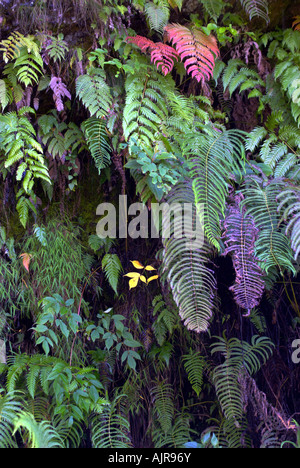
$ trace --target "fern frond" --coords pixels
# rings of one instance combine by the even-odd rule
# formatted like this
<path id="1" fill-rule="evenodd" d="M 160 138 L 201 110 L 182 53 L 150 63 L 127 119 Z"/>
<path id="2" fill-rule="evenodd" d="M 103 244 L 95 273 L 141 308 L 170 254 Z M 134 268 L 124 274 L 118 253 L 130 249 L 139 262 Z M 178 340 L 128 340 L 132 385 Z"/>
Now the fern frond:
<path id="1" fill-rule="evenodd" d="M 92 419 L 92 425 L 91 429 L 92 433 L 92 443 L 94 448 L 130 448 L 132 445 L 129 437 L 130 427 L 129 420 L 117 410 L 117 406 L 124 395 L 120 395 L 109 405 L 104 407 L 100 415 L 95 415 Z"/>
<path id="2" fill-rule="evenodd" d="M 195 352 L 191 349 L 189 354 L 182 355 L 182 359 L 184 363 L 184 367 L 187 373 L 189 382 L 191 383 L 193 389 L 199 398 L 199 396 L 202 390 L 203 382 L 203 373 L 205 368 L 207 364 L 206 360 L 199 351 Z"/>
<path id="3" fill-rule="evenodd" d="M 191 220 L 194 228 L 198 215 L 194 202 L 194 195 L 190 183 L 186 180 L 185 183 L 177 184 L 167 196 L 167 200 L 174 210 L 174 215 L 175 221 L 171 222 L 170 237 L 163 240 L 164 247 L 163 254 L 163 270 L 167 273 L 167 278 L 171 288 L 174 300 L 178 307 L 180 316 L 184 322 L 188 329 L 198 332 L 207 331 L 213 313 L 216 282 L 213 271 L 209 269 L 207 265 L 210 249 L 202 239 L 196 239 L 193 248 L 187 237 L 182 236 L 178 236 L 177 232 L 183 228 L 183 221 L 180 216 L 182 212 L 182 203 L 190 204 L 191 208 L 190 212 L 185 211 L 185 215 Z M 167 215 L 163 223 L 164 230 L 164 222 L 168 224 Z"/>
<path id="4" fill-rule="evenodd" d="M 112 254 L 106 253 L 102 260 L 102 268 L 110 285 L 117 295 L 118 293 L 117 289 L 119 277 L 122 270 L 122 266 L 119 258 L 116 254 Z"/>
<path id="5" fill-rule="evenodd" d="M 167 119 L 168 111 L 165 100 L 166 89 L 174 89 L 174 83 L 171 77 L 162 77 L 162 75 L 155 71 L 151 72 L 147 67 L 143 67 L 140 72 L 133 75 L 128 76 L 125 83 L 126 97 L 126 101 L 123 113 L 123 123 L 124 135 L 127 141 L 131 138 L 138 142 L 150 147 L 156 139 L 162 123 Z"/>
<path id="6" fill-rule="evenodd" d="M 242 6 L 245 10 L 249 16 L 251 20 L 256 17 L 262 18 L 263 19 L 268 23 L 269 23 L 268 8 L 268 4 L 267 0 L 240 0 Z"/>
<path id="7" fill-rule="evenodd" d="M 32 448 L 65 448 L 62 440 L 59 435 L 56 431 L 54 427 L 47 421 L 43 421 L 39 423 L 36 422 L 32 414 L 24 412 L 22 412 L 15 421 L 14 426 L 14 434 L 18 431 L 22 433 L 21 429 L 25 429 L 26 439 L 28 436 L 29 443 Z"/>
<path id="8" fill-rule="evenodd" d="M 200 0 L 200 2 L 203 6 L 205 10 L 210 16 L 214 21 L 216 24 L 218 20 L 218 19 L 222 12 L 225 6 L 225 3 L 221 0 Z"/>
<path id="9" fill-rule="evenodd" d="M 60 62 L 64 60 L 66 54 L 69 50 L 69 48 L 67 42 L 63 40 L 63 34 L 58 34 L 58 38 L 48 35 L 43 35 L 43 45 L 48 56 L 55 62 Z"/>
<path id="10" fill-rule="evenodd" d="M 77 97 L 81 100 L 84 105 L 89 111 L 92 116 L 99 118 L 105 117 L 111 107 L 112 99 L 109 86 L 105 83 L 105 77 L 103 71 L 99 69 L 90 69 L 89 74 L 82 75 L 77 78 L 76 83 L 76 93 Z"/>
<path id="11" fill-rule="evenodd" d="M 132 37 L 128 36 L 126 39 L 127 42 L 132 43 L 139 47 L 142 52 L 149 50 L 151 54 L 151 62 L 155 64 L 157 68 L 161 70 L 164 75 L 166 75 L 171 72 L 174 66 L 175 60 L 178 60 L 178 55 L 176 51 L 171 47 L 161 42 L 154 43 L 154 42 L 144 37 L 136 35 L 138 36 Z"/>
<path id="12" fill-rule="evenodd" d="M 110 163 L 111 151 L 106 131 L 106 125 L 104 120 L 91 117 L 83 122 L 82 126 L 87 142 L 88 147 L 94 160 L 96 168 L 98 169 L 99 175 L 103 168 L 107 167 Z"/>
<path id="13" fill-rule="evenodd" d="M 6 106 L 7 107 L 8 104 L 12 102 L 12 94 L 10 89 L 9 88 L 8 84 L 5 80 L 1 79 L 0 80 L 0 102 L 2 109 L 3 112 Z"/>
<path id="14" fill-rule="evenodd" d="M 192 431 L 190 427 L 190 415 L 186 414 L 181 414 L 176 417 L 172 426 L 167 434 L 163 434 L 160 428 L 155 431 L 153 435 L 153 439 L 155 444 L 155 448 L 174 448 L 176 449 L 185 448 L 185 444 L 192 439 Z"/>
<path id="15" fill-rule="evenodd" d="M 152 29 L 162 34 L 164 29 L 168 22 L 170 13 L 169 10 L 169 5 L 167 0 L 156 0 L 156 2 L 148 1 L 145 4 L 145 13 L 151 29 Z"/>
<path id="16" fill-rule="evenodd" d="M 64 106 L 63 103 L 62 98 L 66 97 L 71 100 L 71 95 L 66 86 L 62 81 L 63 80 L 59 77 L 52 76 L 50 83 L 50 88 L 52 89 L 53 93 L 53 97 L 57 111 L 60 112 L 64 110 Z"/>
<path id="17" fill-rule="evenodd" d="M 156 413 L 163 434 L 167 434 L 170 430 L 172 426 L 172 422 L 174 417 L 174 391 L 172 386 L 165 381 L 160 382 L 158 380 L 151 390 L 151 394 L 155 413 Z"/>
<path id="18" fill-rule="evenodd" d="M 269 338 L 264 337 L 252 336 L 251 344 L 236 338 L 228 340 L 222 337 L 216 337 L 217 341 L 212 346 L 212 354 L 219 352 L 225 357 L 225 361 L 213 369 L 213 380 L 221 407 L 227 420 L 232 420 L 239 429 L 244 413 L 242 391 L 239 379 L 245 370 L 250 375 L 256 373 L 265 362 L 269 359 L 272 354 L 274 344 Z"/>
<path id="19" fill-rule="evenodd" d="M 242 191 L 245 198 L 240 204 L 246 207 L 247 212 L 253 216 L 256 225 L 259 230 L 259 235 L 255 245 L 255 254 L 260 261 L 261 268 L 267 273 L 270 269 L 274 267 L 279 270 L 282 275 L 285 268 L 295 274 L 297 273 L 292 263 L 293 255 L 289 240 L 278 226 L 280 221 L 278 211 L 277 197 L 285 185 L 281 180 L 272 181 L 263 187 L 257 180 L 252 179 L 249 187 Z"/>
<path id="20" fill-rule="evenodd" d="M 34 53 L 30 51 L 24 46 L 20 51 L 19 57 L 15 60 L 14 68 L 16 68 L 16 74 L 18 81 L 26 86 L 29 86 L 38 83 L 39 77 L 42 73 L 43 69 L 43 62 L 42 58 L 39 53 Z"/>
<path id="21" fill-rule="evenodd" d="M 22 185 L 25 193 L 29 194 L 32 190 L 35 178 L 43 178 L 46 182 L 51 183 L 50 177 L 48 171 L 43 155 L 43 150 L 36 138 L 36 133 L 28 118 L 24 114 L 28 112 L 35 112 L 30 108 L 22 108 L 18 113 L 14 112 L 0 116 L 0 135 L 2 139 L 0 146 L 6 155 L 5 168 L 9 168 L 18 163 L 17 180 L 22 180 Z"/>
<path id="22" fill-rule="evenodd" d="M 155 336 L 159 345 L 162 346 L 166 338 L 168 332 L 172 333 L 178 321 L 178 313 L 172 308 L 168 307 L 163 298 L 161 294 L 154 297 L 152 302 L 153 310 L 153 315 L 156 319 L 152 326 Z"/>
<path id="23" fill-rule="evenodd" d="M 233 291 L 236 303 L 249 314 L 252 309 L 259 304 L 264 290 L 264 286 L 263 273 L 254 254 L 254 245 L 258 235 L 258 230 L 255 226 L 253 218 L 241 210 L 237 199 L 235 206 L 230 207 L 224 222 L 225 231 L 224 235 L 226 248 L 223 255 L 231 254 L 233 259 L 233 264 L 236 274 L 235 284 L 229 289 Z"/>
<path id="24" fill-rule="evenodd" d="M 37 56 L 39 55 L 39 47 L 31 36 L 26 37 L 22 34 L 16 31 L 15 31 L 5 40 L 0 41 L 0 51 L 3 51 L 3 59 L 5 63 L 7 63 L 12 60 L 18 57 L 20 53 L 20 48 L 25 47 L 30 54 L 31 50 L 33 54 Z"/>
<path id="25" fill-rule="evenodd" d="M 203 205 L 203 216 L 204 230 L 209 242 L 220 251 L 220 240 L 221 234 L 220 219 L 224 216 L 229 182 L 244 172 L 244 147 L 242 143 L 244 136 L 243 132 L 236 130 L 231 130 L 220 132 L 214 130 L 209 134 L 197 134 L 187 135 L 186 141 L 185 152 L 189 157 L 195 197 L 195 202 Z"/>
<path id="26" fill-rule="evenodd" d="M 198 29 L 194 28 L 191 30 L 184 26 L 177 24 L 168 24 L 165 29 L 168 41 L 173 43 L 184 65 L 187 72 L 199 82 L 203 82 L 212 78 L 215 64 L 215 60 L 219 55 L 219 51 L 216 40 L 212 35 L 208 36 Z"/>
<path id="27" fill-rule="evenodd" d="M 300 252 L 300 190 L 296 187 L 292 187 L 286 189 L 279 193 L 277 197 L 280 202 L 278 206 L 278 212 L 282 214 L 282 219 L 288 222 L 286 229 L 286 235 L 289 235 L 291 239 L 291 246 L 294 251 L 294 259 L 297 260 Z"/>
<path id="28" fill-rule="evenodd" d="M 20 392 L 16 391 L 9 392 L 1 396 L 2 390 L 0 388 L 0 448 L 17 448 L 17 444 L 13 435 L 13 427 L 15 419 L 20 415 L 24 405 Z"/>

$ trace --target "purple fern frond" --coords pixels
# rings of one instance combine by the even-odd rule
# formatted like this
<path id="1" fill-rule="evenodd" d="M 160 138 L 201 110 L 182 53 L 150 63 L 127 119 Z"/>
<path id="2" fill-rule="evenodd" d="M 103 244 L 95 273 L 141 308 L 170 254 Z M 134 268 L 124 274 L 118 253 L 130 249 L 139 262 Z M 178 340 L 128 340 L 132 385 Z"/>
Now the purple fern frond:
<path id="1" fill-rule="evenodd" d="M 64 110 L 64 105 L 62 99 L 64 97 L 68 97 L 66 98 L 71 99 L 71 95 L 66 86 L 62 81 L 62 79 L 58 77 L 52 76 L 50 83 L 50 88 L 52 89 L 53 93 L 53 97 L 56 107 L 57 111 L 60 112 Z"/>
<path id="2" fill-rule="evenodd" d="M 224 222 L 225 232 L 223 236 L 226 248 L 224 254 L 225 255 L 231 254 L 236 276 L 235 283 L 230 288 L 234 295 L 234 299 L 239 306 L 247 311 L 246 315 L 250 314 L 251 309 L 259 305 L 261 299 L 263 294 L 265 285 L 263 277 L 263 272 L 259 265 L 254 253 L 254 245 L 258 235 L 258 231 L 252 216 L 245 213 L 244 209 L 241 210 L 239 205 L 240 201 L 240 197 L 236 196 L 234 205 L 229 207 L 229 211 Z"/>

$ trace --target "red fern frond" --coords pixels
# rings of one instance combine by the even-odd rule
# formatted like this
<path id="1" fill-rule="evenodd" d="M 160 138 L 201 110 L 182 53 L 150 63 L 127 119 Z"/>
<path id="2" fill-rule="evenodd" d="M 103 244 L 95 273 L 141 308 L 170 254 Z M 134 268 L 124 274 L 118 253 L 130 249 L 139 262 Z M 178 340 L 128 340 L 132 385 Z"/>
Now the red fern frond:
<path id="1" fill-rule="evenodd" d="M 175 49 L 161 42 L 154 43 L 154 42 L 144 37 L 140 36 L 133 37 L 127 37 L 126 41 L 136 45 L 140 48 L 142 52 L 146 52 L 149 50 L 151 54 L 151 62 L 155 64 L 159 70 L 160 68 L 162 72 L 165 76 L 166 75 L 171 72 L 174 66 L 174 61 L 178 59 L 178 55 Z"/>
<path id="2" fill-rule="evenodd" d="M 295 16 L 294 18 L 295 20 L 292 25 L 292 28 L 295 30 L 300 30 L 300 16 Z"/>
<path id="3" fill-rule="evenodd" d="M 199 82 L 203 82 L 212 78 L 215 64 L 215 58 L 219 56 L 219 51 L 215 37 L 211 35 L 208 36 L 198 29 L 191 30 L 184 26 L 177 24 L 170 24 L 165 27 L 166 36 L 168 41 L 173 43 L 176 48 L 176 50 L 184 64 L 186 71 Z"/>

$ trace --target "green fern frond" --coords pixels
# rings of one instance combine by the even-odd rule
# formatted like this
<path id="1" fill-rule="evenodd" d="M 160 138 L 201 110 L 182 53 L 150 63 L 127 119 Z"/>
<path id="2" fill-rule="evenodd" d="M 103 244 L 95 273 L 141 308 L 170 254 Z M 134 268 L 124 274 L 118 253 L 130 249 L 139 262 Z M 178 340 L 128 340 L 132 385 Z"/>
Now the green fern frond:
<path id="1" fill-rule="evenodd" d="M 266 0 L 240 0 L 243 7 L 249 16 L 251 20 L 256 17 L 264 19 L 267 23 L 269 23 L 268 6 L 268 1 Z"/>
<path id="2" fill-rule="evenodd" d="M 167 337 L 167 333 L 172 333 L 178 321 L 178 312 L 171 308 L 167 306 L 161 294 L 155 296 L 152 302 L 153 310 L 153 315 L 156 319 L 152 326 L 155 336 L 159 345 L 162 346 Z"/>
<path id="3" fill-rule="evenodd" d="M 221 14 L 225 6 L 225 3 L 221 0 L 200 0 L 200 2 L 203 6 L 206 11 L 214 21 L 216 23 Z"/>
<path id="4" fill-rule="evenodd" d="M 26 412 L 22 412 L 15 421 L 14 426 L 14 434 L 17 432 L 21 432 L 29 442 L 31 448 L 65 448 L 62 440 L 59 435 L 56 431 L 54 427 L 47 421 L 43 421 L 39 423 L 35 420 L 33 415 Z"/>
<path id="5" fill-rule="evenodd" d="M 119 401 L 125 396 L 120 394 L 110 405 L 104 407 L 101 414 L 93 417 L 91 422 L 92 440 L 93 448 L 131 448 L 132 446 L 129 436 L 130 426 L 128 419 L 119 412 L 117 406 L 119 405 Z"/>
<path id="6" fill-rule="evenodd" d="M 134 75 L 129 75 L 126 80 L 125 84 L 126 94 L 126 101 L 123 113 L 123 123 L 124 135 L 127 142 L 131 137 L 140 144 L 151 146 L 156 139 L 160 129 L 161 124 L 166 121 L 168 114 L 168 110 L 165 101 L 166 90 L 174 89 L 174 83 L 172 79 L 169 75 L 165 77 L 144 65 L 139 72 Z"/>
<path id="7" fill-rule="evenodd" d="M 278 212 L 282 214 L 282 219 L 288 222 L 286 229 L 286 234 L 290 236 L 291 242 L 291 246 L 294 251 L 294 259 L 297 260 L 300 252 L 300 190 L 296 187 L 292 187 L 284 190 L 278 194 L 279 205 L 278 206 Z"/>
<path id="8" fill-rule="evenodd" d="M 24 402 L 22 398 L 22 393 L 17 391 L 9 392 L 1 396 L 3 389 L 0 389 L 0 448 L 17 448 L 17 444 L 15 439 L 13 435 L 13 427 L 15 419 L 20 415 L 22 410 L 24 406 Z"/>
<path id="9" fill-rule="evenodd" d="M 90 113 L 92 117 L 101 118 L 106 116 L 111 106 L 112 100 L 110 89 L 105 80 L 105 73 L 100 69 L 91 68 L 88 74 L 79 76 L 76 81 L 76 96 L 81 100 L 83 104 Z"/>
<path id="10" fill-rule="evenodd" d="M 195 352 L 191 349 L 189 354 L 182 355 L 182 358 L 184 363 L 184 367 L 187 373 L 189 382 L 191 383 L 193 389 L 196 393 L 198 398 L 202 390 L 203 382 L 203 373 L 206 366 L 207 365 L 206 360 L 199 351 Z"/>
<path id="11" fill-rule="evenodd" d="M 240 204 L 246 207 L 247 212 L 253 216 L 256 225 L 260 232 L 255 245 L 255 254 L 261 263 L 260 266 L 266 273 L 274 267 L 279 270 L 282 275 L 285 268 L 295 274 L 297 273 L 292 263 L 293 255 L 289 239 L 287 237 L 279 226 L 280 217 L 279 219 L 277 198 L 280 192 L 284 187 L 284 183 L 280 180 L 272 181 L 263 187 L 256 179 L 251 179 L 251 185 L 246 188 L 243 192 L 245 198 Z"/>
<path id="12" fill-rule="evenodd" d="M 106 167 L 110 164 L 111 150 L 108 140 L 106 129 L 106 124 L 104 120 L 91 117 L 83 122 L 82 126 L 87 142 L 88 147 L 94 160 L 96 167 L 100 173 L 102 169 Z"/>
<path id="13" fill-rule="evenodd" d="M 55 62 L 60 62 L 64 60 L 66 54 L 69 50 L 69 48 L 67 42 L 63 40 L 63 34 L 58 34 L 58 36 L 56 37 L 48 35 L 43 35 L 43 41 L 45 44 L 45 50 L 51 59 Z"/>
<path id="14" fill-rule="evenodd" d="M 18 81 L 26 86 L 30 86 L 38 83 L 39 77 L 42 73 L 43 69 L 43 60 L 39 53 L 38 54 L 28 50 L 26 47 L 25 47 L 20 50 L 20 53 L 18 57 L 15 61 L 14 67 L 16 70 L 16 74 Z"/>
<path id="15" fill-rule="evenodd" d="M 117 295 L 118 293 L 117 289 L 119 277 L 123 268 L 122 267 L 120 260 L 117 254 L 112 254 L 109 253 L 105 254 L 102 260 L 102 268 L 110 285 L 115 292 Z"/>
<path id="16" fill-rule="evenodd" d="M 22 187 L 27 195 L 32 191 L 35 179 L 42 179 L 51 184 L 50 178 L 44 157 L 42 147 L 36 138 L 36 133 L 32 125 L 26 115 L 26 113 L 36 113 L 33 109 L 25 107 L 19 110 L 18 113 L 13 112 L 0 116 L 0 135 L 2 139 L 0 145 L 6 156 L 5 164 L 5 168 L 9 168 L 18 163 L 17 180 L 22 182 Z"/>
<path id="17" fill-rule="evenodd" d="M 167 434 L 163 434 L 160 428 L 155 431 L 153 435 L 153 439 L 155 444 L 155 448 L 174 448 L 176 449 L 185 448 L 185 444 L 191 440 L 193 432 L 190 427 L 190 415 L 186 414 L 181 414 L 176 417 L 172 426 Z"/>
<path id="18" fill-rule="evenodd" d="M 33 36 L 28 36 L 26 37 L 22 34 L 16 31 L 15 31 L 5 40 L 0 41 L 0 49 L 3 53 L 3 59 L 5 63 L 6 63 L 20 56 L 20 48 L 24 47 L 27 49 L 28 53 L 32 52 L 35 56 L 39 56 L 39 47 L 35 41 Z"/>
<path id="19" fill-rule="evenodd" d="M 228 186 L 231 180 L 241 176 L 244 172 L 245 156 L 243 143 L 244 133 L 237 130 L 230 130 L 219 132 L 214 130 L 209 134 L 195 134 L 187 135 L 185 149 L 185 153 L 189 156 L 191 171 L 191 176 L 193 180 L 193 189 L 195 196 L 195 203 L 203 205 L 203 221 L 205 233 L 210 243 L 219 250 L 221 233 L 220 220 L 224 215 L 226 200 L 228 193 Z"/>
<path id="20" fill-rule="evenodd" d="M 165 381 L 160 382 L 158 380 L 151 390 L 151 394 L 153 402 L 155 412 L 157 416 L 163 434 L 167 434 L 170 430 L 172 426 L 172 422 L 174 417 L 174 390 L 172 386 Z"/>
<path id="21" fill-rule="evenodd" d="M 243 61 L 239 59 L 230 59 L 228 63 L 225 67 L 221 65 L 218 68 L 216 73 L 222 71 L 222 79 L 224 90 L 228 89 L 231 96 L 239 88 L 240 92 L 247 90 L 254 90 L 259 91 L 259 96 L 263 96 L 260 90 L 261 87 L 266 87 L 264 82 L 259 75 L 255 70 L 249 69 Z"/>
<path id="22" fill-rule="evenodd" d="M 12 102 L 13 99 L 11 91 L 9 87 L 9 84 L 5 81 L 7 80 L 0 79 L 0 102 L 2 109 L 3 112 L 5 108 L 6 108 L 8 104 Z"/>
<path id="23" fill-rule="evenodd" d="M 169 10 L 169 5 L 167 0 L 157 0 L 155 1 L 147 1 L 145 4 L 145 13 L 151 29 L 152 29 L 162 34 L 165 26 L 168 22 L 170 13 Z"/>
<path id="24" fill-rule="evenodd" d="M 180 316 L 184 322 L 188 329 L 198 332 L 207 331 L 213 313 L 216 282 L 213 271 L 208 268 L 207 264 L 209 260 L 210 252 L 210 248 L 199 233 L 192 248 L 190 241 L 187 237 L 175 235 L 182 227 L 183 220 L 181 219 L 182 207 L 183 202 L 190 206 L 192 211 L 185 211 L 185 215 L 193 222 L 193 229 L 195 226 L 196 220 L 199 215 L 196 210 L 194 196 L 189 180 L 184 183 L 177 184 L 172 191 L 168 194 L 167 201 L 174 209 L 175 222 L 171 222 L 170 237 L 163 239 L 164 248 L 163 255 L 163 269 L 166 273 L 167 278 L 171 288 L 174 300 L 178 307 Z M 167 215 L 163 223 L 163 230 L 169 221 Z"/>
<path id="25" fill-rule="evenodd" d="M 242 389 L 238 379 L 245 370 L 250 375 L 256 373 L 272 354 L 274 344 L 268 337 L 264 337 L 253 336 L 250 343 L 234 338 L 228 340 L 222 337 L 216 337 L 216 341 L 212 346 L 212 354 L 221 353 L 225 359 L 223 363 L 214 368 L 213 373 L 213 380 L 221 407 L 227 420 L 233 420 L 236 426 L 239 427 L 244 415 Z"/>

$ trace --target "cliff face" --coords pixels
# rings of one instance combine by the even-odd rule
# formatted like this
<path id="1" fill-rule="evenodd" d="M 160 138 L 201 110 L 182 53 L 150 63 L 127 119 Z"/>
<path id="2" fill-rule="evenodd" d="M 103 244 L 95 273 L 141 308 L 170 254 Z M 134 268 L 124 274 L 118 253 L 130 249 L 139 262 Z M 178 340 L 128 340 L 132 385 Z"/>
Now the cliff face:
<path id="1" fill-rule="evenodd" d="M 122 34 L 126 28 L 132 26 L 136 31 L 141 28 L 141 34 L 145 29 L 145 16 L 140 5 L 147 2 L 133 2 L 129 0 L 109 1 L 81 0 L 74 2 L 70 0 L 34 0 L 30 1 L 18 0 L 0 0 L 0 37 L 4 36 L 13 29 L 17 29 L 24 34 L 33 33 L 37 30 L 41 31 L 62 32 L 66 34 L 84 35 L 89 31 L 97 31 L 100 36 L 112 31 L 118 31 Z M 254 19 L 250 22 L 239 0 L 226 0 L 225 12 L 230 11 L 241 16 L 245 22 L 251 24 L 251 30 L 261 29 L 266 30 L 271 30 L 277 27 L 282 28 L 291 27 L 293 17 L 300 14 L 300 2 L 293 0 L 268 0 L 270 21 L 268 25 L 261 20 Z M 190 20 L 190 15 L 199 15 L 200 19 L 205 17 L 205 23 L 209 21 L 199 0 L 184 0 L 180 12 L 177 8 L 171 9 L 170 21 L 183 23 Z"/>

